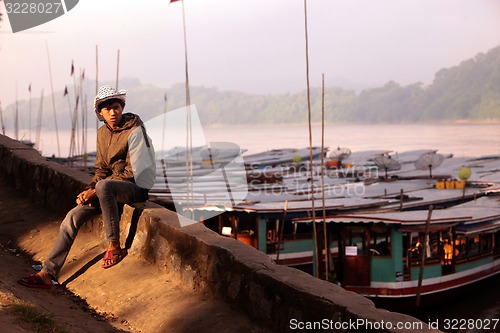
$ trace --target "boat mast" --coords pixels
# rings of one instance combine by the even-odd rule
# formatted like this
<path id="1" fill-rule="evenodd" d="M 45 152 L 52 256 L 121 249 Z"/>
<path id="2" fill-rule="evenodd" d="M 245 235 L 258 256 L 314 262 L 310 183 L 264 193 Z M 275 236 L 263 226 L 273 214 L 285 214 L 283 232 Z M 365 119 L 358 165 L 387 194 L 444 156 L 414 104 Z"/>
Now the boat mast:
<path id="1" fill-rule="evenodd" d="M 278 262 L 280 253 L 280 249 L 283 238 L 283 232 L 285 225 L 286 217 L 288 206 L 288 200 L 285 200 L 284 204 L 282 221 L 281 224 L 278 229 L 279 229 L 279 234 L 277 247 L 276 252 L 276 263 Z"/>
<path id="2" fill-rule="evenodd" d="M 119 82 L 119 65 L 120 55 L 120 51 L 118 48 L 117 55 L 117 60 L 116 77 L 116 90 L 118 90 Z"/>
<path id="3" fill-rule="evenodd" d="M 192 147 L 192 130 L 190 106 L 191 105 L 190 98 L 190 94 L 188 64 L 188 56 L 186 24 L 185 12 L 185 8 L 184 1 L 180 1 L 182 2 L 183 29 L 184 41 L 185 72 L 185 86 L 186 108 L 186 144 L 187 148 L 186 161 L 187 183 L 187 206 L 189 207 L 191 199 L 193 196 L 193 170 Z"/>
<path id="4" fill-rule="evenodd" d="M 15 140 L 18 140 L 18 133 L 19 129 L 18 120 L 18 91 L 17 80 L 16 83 L 16 99 L 15 116 L 15 120 L 14 118 L 15 126 Z"/>
<path id="5" fill-rule="evenodd" d="M 328 281 L 329 267 L 329 256 L 330 248 L 328 240 L 326 217 L 325 198 L 325 194 L 324 187 L 325 189 L 324 172 L 325 168 L 324 164 L 325 134 L 325 123 L 324 90 L 324 72 L 322 75 L 322 127 L 321 160 L 321 181 L 322 199 L 323 229 L 324 243 L 325 253 L 324 257 L 325 263 L 325 280 Z"/>
<path id="6" fill-rule="evenodd" d="M 429 206 L 428 214 L 426 222 L 425 231 L 423 241 L 421 245 L 422 250 L 421 257 L 420 267 L 419 272 L 417 289 L 416 294 L 416 305 L 417 309 L 420 305 L 420 302 L 421 290 L 423 278 L 425 263 L 425 261 L 427 253 L 427 246 L 426 246 L 428 239 L 429 227 L 432 215 L 433 209 L 433 205 Z"/>
<path id="7" fill-rule="evenodd" d="M 317 230 L 315 220 L 315 206 L 314 199 L 315 201 L 314 190 L 314 180 L 313 159 L 312 138 L 311 111 L 310 90 L 309 67 L 308 33 L 307 14 L 307 0 L 304 0 L 304 12 L 305 34 L 305 45 L 306 67 L 307 98 L 308 121 L 309 135 L 309 152 L 310 150 L 309 159 L 309 165 L 311 184 L 311 197 L 312 219 L 313 224 L 314 246 L 314 260 L 317 266 L 319 262 L 318 260 L 317 235 Z M 315 272 L 315 276 L 318 277 L 318 269 L 316 266 Z"/>
<path id="8" fill-rule="evenodd" d="M 84 161 L 84 166 L 86 169 L 87 139 L 87 116 L 86 107 L 87 103 L 86 94 L 84 99 L 83 92 L 83 83 L 85 75 L 85 69 L 80 70 L 80 82 L 79 89 L 81 116 L 81 120 L 82 122 L 81 127 L 82 135 L 81 133 L 82 140 L 80 149 L 80 153 L 82 154 Z"/>
<path id="9" fill-rule="evenodd" d="M 95 96 L 97 96 L 98 90 L 98 45 L 96 45 L 96 79 L 95 92 Z M 96 134 L 99 126 L 99 121 L 97 117 L 95 117 L 96 132 Z"/>
<path id="10" fill-rule="evenodd" d="M 68 155 L 68 157 L 71 157 L 73 155 L 73 151 L 75 136 L 75 131 L 74 116 L 69 116 L 71 117 L 71 128 L 70 145 Z M 72 115 L 71 105 L 70 98 L 67 87 L 66 85 L 65 88 L 63 96 L 67 96 L 68 107 L 68 111 L 70 115 Z"/>
<path id="11" fill-rule="evenodd" d="M 2 110 L 1 101 L 0 102 L 0 118 L 2 133 L 2 135 L 5 135 L 5 126 L 3 118 L 3 114 Z"/>
<path id="12" fill-rule="evenodd" d="M 31 86 L 31 82 L 30 82 L 28 90 L 29 90 L 29 118 L 28 135 L 28 139 L 31 143 L 31 125 L 32 107 L 32 95 Z"/>
<path id="13" fill-rule="evenodd" d="M 54 118 L 55 123 L 56 137 L 57 145 L 58 157 L 60 157 L 61 156 L 60 151 L 59 136 L 58 132 L 57 117 L 55 103 L 54 93 L 52 76 L 51 69 L 50 57 L 49 50 L 47 42 L 46 43 L 46 48 L 48 61 L 49 75 L 51 87 L 52 97 L 52 102 Z"/>
<path id="14" fill-rule="evenodd" d="M 70 99 L 68 93 L 68 97 L 69 113 L 73 114 L 72 121 L 72 128 L 70 145 L 70 149 L 68 157 L 71 158 L 79 154 L 78 149 L 79 144 L 78 143 L 79 134 L 78 131 L 78 113 L 79 95 L 77 92 L 76 77 L 74 74 L 74 65 L 72 60 L 71 68 L 71 72 L 70 76 L 73 76 L 74 93 L 75 97 L 75 109 L 73 113 L 71 112 L 71 108 Z"/>
<path id="15" fill-rule="evenodd" d="M 181 1 L 182 5 L 183 32 L 184 40 L 184 47 L 185 69 L 185 86 L 186 108 L 186 176 L 186 207 L 190 206 L 191 197 L 193 196 L 192 190 L 193 184 L 193 170 L 192 147 L 192 133 L 190 105 L 191 105 L 190 100 L 189 75 L 188 68 L 187 35 L 186 28 L 186 21 L 185 8 L 184 1 Z M 178 0 L 170 0 L 170 3 L 180 1 Z M 191 210 L 192 214 L 195 213 Z"/>
<path id="16" fill-rule="evenodd" d="M 37 127 L 36 125 L 37 131 L 36 129 L 35 145 L 36 148 L 41 154 L 40 141 L 41 126 L 43 107 L 43 103 L 44 91 L 42 88 L 41 92 L 40 101 L 37 120 Z"/>
<path id="17" fill-rule="evenodd" d="M 168 97 L 166 92 L 164 95 L 164 104 L 163 119 L 162 138 L 161 153 L 163 157 L 164 151 L 165 134 L 166 124 L 166 117 L 167 109 Z"/>

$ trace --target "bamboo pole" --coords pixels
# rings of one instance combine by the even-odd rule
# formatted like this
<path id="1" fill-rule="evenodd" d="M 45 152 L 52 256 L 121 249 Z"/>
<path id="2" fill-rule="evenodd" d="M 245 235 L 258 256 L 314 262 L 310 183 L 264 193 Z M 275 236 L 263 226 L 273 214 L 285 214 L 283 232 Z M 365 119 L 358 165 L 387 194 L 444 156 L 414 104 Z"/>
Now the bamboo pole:
<path id="1" fill-rule="evenodd" d="M 416 294 L 416 307 L 420 307 L 421 290 L 423 279 L 424 269 L 425 265 L 426 251 L 427 245 L 426 247 L 428 236 L 430 223 L 432 215 L 433 209 L 433 205 L 430 205 L 429 207 L 425 230 L 424 237 L 422 244 L 422 250 L 420 266 L 418 281 L 418 284 Z"/>
<path id="2" fill-rule="evenodd" d="M 87 124 L 88 120 L 87 109 L 87 101 L 86 96 L 87 95 L 83 96 L 83 84 L 85 72 L 85 69 L 83 69 L 80 74 L 80 84 L 79 89 L 80 103 L 82 126 L 82 139 L 80 151 L 83 156 L 85 162 L 87 151 L 87 132 L 88 128 Z M 86 162 L 84 165 L 86 169 Z"/>
<path id="3" fill-rule="evenodd" d="M 276 261 L 277 263 L 279 259 L 281 243 L 283 238 L 283 231 L 285 224 L 286 217 L 288 206 L 288 200 L 285 200 L 284 204 L 282 221 L 280 226 L 278 242 L 276 251 L 277 253 Z"/>
<path id="4" fill-rule="evenodd" d="M 41 92 L 40 101 L 37 120 L 37 128 L 35 142 L 36 149 L 40 152 L 41 152 L 40 143 L 41 125 L 43 109 L 43 103 L 44 91 L 42 88 Z"/>
<path id="5" fill-rule="evenodd" d="M 72 119 L 72 123 L 71 142 L 70 151 L 68 156 L 70 159 L 75 156 L 79 154 L 78 148 L 79 148 L 79 140 L 78 117 L 78 107 L 80 95 L 79 96 L 77 85 L 76 76 L 74 73 L 74 65 L 72 60 L 72 65 L 71 76 L 73 76 L 73 82 L 75 101 L 75 108 L 73 113 L 71 113 L 71 106 L 70 107 L 70 112 L 73 116 Z M 68 94 L 68 101 L 69 105 L 71 105 L 70 101 L 69 92 Z"/>
<path id="6" fill-rule="evenodd" d="M 324 81 L 324 72 L 322 75 L 322 132 L 321 155 L 321 175 L 322 197 L 322 204 L 323 222 L 324 244 L 325 252 L 324 256 L 325 264 L 325 280 L 329 281 L 328 280 L 329 266 L 329 254 L 330 249 L 328 241 L 327 227 L 326 218 L 325 195 L 324 186 L 325 188 L 324 173 L 325 168 L 324 165 L 324 159 L 325 137 L 325 113 L 324 92 L 325 88 Z"/>
<path id="7" fill-rule="evenodd" d="M 29 118 L 28 135 L 28 139 L 31 143 L 32 139 L 31 136 L 31 132 L 32 124 L 31 126 L 32 118 L 32 95 L 31 84 L 30 82 L 29 89 Z"/>
<path id="8" fill-rule="evenodd" d="M 0 101 L 0 121 L 1 125 L 2 135 L 5 135 L 5 126 L 3 118 L 3 115 L 1 103 Z"/>
<path id="9" fill-rule="evenodd" d="M 76 73 L 74 76 L 75 103 L 75 110 L 74 114 L 75 118 L 75 144 L 74 149 L 75 147 L 74 155 L 78 155 L 82 152 L 80 150 L 80 145 L 79 120 L 78 122 L 79 116 L 78 112 L 81 95 L 79 94 L 79 90 L 77 84 Z M 81 74 L 81 68 L 80 70 L 80 76 Z"/>
<path id="10" fill-rule="evenodd" d="M 120 55 L 120 51 L 118 48 L 117 55 L 117 60 L 116 77 L 116 90 L 120 89 L 119 88 L 119 67 Z"/>
<path id="11" fill-rule="evenodd" d="M 186 21 L 185 8 L 184 1 L 181 1 L 182 5 L 183 30 L 184 44 L 185 72 L 185 87 L 186 109 L 186 174 L 187 206 L 190 206 L 191 199 L 193 195 L 193 170 L 192 147 L 192 130 L 191 115 L 190 104 L 191 106 L 190 97 L 190 92 L 189 75 L 187 38 Z"/>
<path id="12" fill-rule="evenodd" d="M 166 120 L 167 106 L 168 102 L 168 98 L 167 93 L 165 93 L 164 98 L 164 104 L 163 119 L 162 138 L 161 149 L 162 155 L 163 157 L 164 151 L 165 136 Z"/>
<path id="13" fill-rule="evenodd" d="M 314 260 L 317 266 L 319 263 L 318 257 L 317 238 L 317 231 L 315 215 L 315 206 L 314 199 L 315 201 L 314 190 L 314 181 L 313 160 L 312 137 L 311 105 L 310 96 L 309 62 L 308 38 L 307 5 L 307 0 L 304 0 L 304 15 L 305 37 L 305 45 L 306 67 L 307 98 L 308 121 L 309 135 L 309 148 L 310 152 L 309 157 L 309 164 L 311 184 L 311 200 L 312 218 L 313 224 L 314 246 Z M 318 277 L 318 270 L 316 266 L 315 272 L 315 276 Z"/>
<path id="14" fill-rule="evenodd" d="M 85 94 L 84 98 L 81 99 L 82 103 L 82 107 L 83 127 L 83 131 L 82 144 L 83 154 L 84 170 L 87 170 L 88 154 L 87 139 L 88 141 L 88 118 L 87 111 L 85 106 L 88 105 L 87 102 L 87 95 Z"/>
<path id="15" fill-rule="evenodd" d="M 98 92 L 98 74 L 99 70 L 98 61 L 98 45 L 96 45 L 96 79 L 95 92 L 95 96 L 97 96 Z M 99 121 L 97 117 L 95 118 L 96 134 L 99 126 Z"/>
<path id="16" fill-rule="evenodd" d="M 60 150 L 59 136 L 58 132 L 57 117 L 55 104 L 55 100 L 53 86 L 52 74 L 51 69 L 50 56 L 47 41 L 46 44 L 46 49 L 48 61 L 49 73 L 51 89 L 52 97 L 52 102 L 54 118 L 56 134 L 57 147 L 58 151 L 58 157 L 62 156 L 61 155 Z"/>
<path id="17" fill-rule="evenodd" d="M 68 107 L 68 111 L 71 116 L 72 114 L 71 121 L 71 128 L 70 145 L 69 149 L 68 156 L 69 157 L 71 158 L 74 152 L 75 138 L 75 126 L 74 121 L 75 123 L 75 118 L 73 113 L 71 109 L 71 104 L 69 92 L 65 95 L 67 96 Z M 65 92 L 67 89 L 68 88 L 65 88 Z"/>
<path id="18" fill-rule="evenodd" d="M 15 140 L 19 140 L 18 135 L 19 130 L 18 117 L 18 89 L 17 80 L 16 82 L 16 95 L 15 112 L 14 116 L 15 128 Z"/>

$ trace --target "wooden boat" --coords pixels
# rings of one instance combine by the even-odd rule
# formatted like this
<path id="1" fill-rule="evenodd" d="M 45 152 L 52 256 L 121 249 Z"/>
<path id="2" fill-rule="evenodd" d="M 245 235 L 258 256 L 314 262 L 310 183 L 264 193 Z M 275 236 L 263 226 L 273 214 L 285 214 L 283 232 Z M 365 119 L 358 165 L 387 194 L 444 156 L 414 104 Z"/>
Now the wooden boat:
<path id="1" fill-rule="evenodd" d="M 500 275 L 500 250 L 498 246 L 500 239 L 500 210 L 497 197 L 484 197 L 446 209 L 434 210 L 430 213 L 424 210 L 395 212 L 333 215 L 321 220 L 327 223 L 328 236 L 336 280 L 346 289 L 374 299 L 380 304 L 388 307 L 415 306 L 417 296 L 422 297 L 421 305 L 430 304 L 463 288 L 468 288 L 472 284 Z M 296 219 L 295 223 L 310 223 L 312 219 Z"/>
<path id="2" fill-rule="evenodd" d="M 244 156 L 245 165 L 250 169 L 272 167 L 295 163 L 304 163 L 310 160 L 311 149 L 307 148 L 298 149 L 292 148 L 284 148 L 282 149 L 275 149 L 260 153 L 252 154 Z M 312 147 L 312 151 L 313 159 L 320 159 L 322 152 L 325 156 L 329 148 L 325 148 L 323 153 L 321 147 Z"/>
<path id="3" fill-rule="evenodd" d="M 328 178 L 324 186 L 338 189 L 325 193 L 324 202 L 319 187 L 312 189 L 310 179 L 286 174 L 281 180 L 278 187 L 270 185 L 258 191 L 249 191 L 245 201 L 233 206 L 217 207 L 200 206 L 195 209 L 195 218 L 200 219 L 206 210 L 219 208 L 219 215 L 203 221 L 206 226 L 226 236 L 235 238 L 258 249 L 280 264 L 293 266 L 341 285 L 346 289 L 366 296 L 388 308 L 416 307 L 428 305 L 480 282 L 500 276 L 500 211 L 498 199 L 492 194 L 500 191 L 496 183 L 500 181 L 499 175 L 493 175 L 500 164 L 500 159 L 468 160 L 449 157 L 440 173 L 449 177 L 462 165 L 467 164 L 474 169 L 474 176 L 465 187 L 438 187 L 439 179 L 429 178 L 425 171 L 413 170 L 409 165 L 399 171 L 399 177 L 357 180 L 336 177 Z M 487 172 L 489 182 L 481 182 L 481 177 Z M 450 179 L 449 184 L 464 184 Z M 301 182 L 306 185 L 300 188 L 294 187 Z M 315 193 L 315 200 L 311 202 L 311 193 Z M 432 215 L 427 211 L 433 206 Z"/>

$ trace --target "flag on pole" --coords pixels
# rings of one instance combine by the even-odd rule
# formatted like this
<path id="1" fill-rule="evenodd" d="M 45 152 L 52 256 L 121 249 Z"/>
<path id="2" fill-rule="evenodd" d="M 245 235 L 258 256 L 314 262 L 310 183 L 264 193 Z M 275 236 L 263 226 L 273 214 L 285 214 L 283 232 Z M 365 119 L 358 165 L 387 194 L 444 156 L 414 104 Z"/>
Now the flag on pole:
<path id="1" fill-rule="evenodd" d="M 65 86 L 64 94 L 63 97 L 67 95 L 68 93 L 67 86 Z"/>
<path id="2" fill-rule="evenodd" d="M 71 67 L 71 72 L 70 76 L 73 76 L 74 72 L 74 65 L 72 60 Z"/>
<path id="3" fill-rule="evenodd" d="M 83 70 L 81 76 L 81 80 L 83 81 L 85 77 L 85 70 Z"/>
<path id="4" fill-rule="evenodd" d="M 178 1 L 182 1 L 180 0 L 170 0 L 170 3 L 177 2 Z"/>
<path id="5" fill-rule="evenodd" d="M 31 84 L 30 82 L 28 89 L 31 94 Z"/>

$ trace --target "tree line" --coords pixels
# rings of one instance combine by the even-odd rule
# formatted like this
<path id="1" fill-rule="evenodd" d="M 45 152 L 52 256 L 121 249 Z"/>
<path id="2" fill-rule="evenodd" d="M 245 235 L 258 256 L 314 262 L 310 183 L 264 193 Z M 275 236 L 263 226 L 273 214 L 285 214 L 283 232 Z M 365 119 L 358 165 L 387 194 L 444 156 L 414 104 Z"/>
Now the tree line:
<path id="1" fill-rule="evenodd" d="M 454 67 L 438 70 L 431 85 L 416 83 L 403 86 L 391 80 L 381 87 L 364 90 L 358 93 L 354 91 L 334 87 L 326 88 L 324 93 L 325 119 L 327 123 L 403 123 L 468 120 L 473 121 L 500 120 L 500 45 L 485 54 L 481 53 L 471 59 L 466 60 Z M 295 93 L 273 94 L 251 94 L 234 91 L 222 91 L 214 87 L 192 86 L 190 90 L 191 103 L 196 104 L 200 119 L 204 125 L 291 124 L 307 124 L 307 108 L 306 91 Z M 138 113 L 146 120 L 162 113 L 166 109 L 171 110 L 185 106 L 185 84 L 175 84 L 166 89 L 142 84 L 138 79 L 122 78 L 120 82 L 120 87 L 126 88 L 129 96 L 126 111 Z M 71 111 L 68 107 L 68 99 L 62 93 L 56 93 L 56 108 L 63 128 L 71 128 Z M 322 98 L 321 88 L 311 88 L 311 99 L 312 121 L 318 124 L 321 120 Z M 93 91 L 95 91 L 95 82 L 86 80 L 84 90 L 89 92 L 85 97 L 88 115 L 93 116 Z M 44 98 L 44 123 L 52 121 L 49 116 L 52 109 L 49 98 Z M 19 101 L 20 112 L 24 115 L 29 101 Z M 4 114 L 13 114 L 14 105 L 10 105 Z M 33 99 L 33 110 L 38 110 L 38 99 Z M 77 99 L 71 96 L 71 102 Z"/>
<path id="2" fill-rule="evenodd" d="M 485 54 L 481 53 L 471 59 L 465 60 L 457 66 L 440 70 L 436 73 L 432 84 L 426 86 L 421 83 L 416 83 L 404 86 L 392 81 L 382 87 L 363 90 L 359 93 L 339 88 L 325 88 L 324 100 L 325 110 L 325 120 L 330 123 L 400 123 L 471 120 L 475 121 L 500 120 L 500 45 Z M 197 105 L 200 116 L 205 124 L 291 124 L 307 122 L 306 92 L 266 95 L 247 94 L 233 91 L 220 91 L 215 88 L 193 87 L 191 91 L 191 100 Z M 312 118 L 313 122 L 321 122 L 322 88 L 311 88 Z M 171 86 L 172 100 L 171 107 L 181 107 L 184 102 L 184 84 Z"/>

